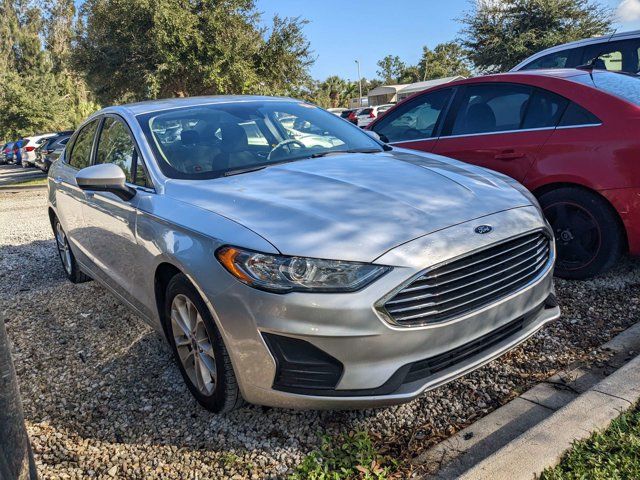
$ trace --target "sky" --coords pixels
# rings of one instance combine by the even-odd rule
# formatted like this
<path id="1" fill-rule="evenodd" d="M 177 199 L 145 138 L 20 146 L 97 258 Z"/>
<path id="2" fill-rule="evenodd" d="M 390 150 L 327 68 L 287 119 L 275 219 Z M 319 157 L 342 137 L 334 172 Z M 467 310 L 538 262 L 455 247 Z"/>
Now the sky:
<path id="1" fill-rule="evenodd" d="M 437 44 L 455 39 L 462 25 L 457 21 L 470 6 L 472 0 L 269 0 L 257 0 L 258 9 L 264 13 L 263 20 L 266 24 L 275 15 L 306 18 L 310 23 L 305 27 L 305 33 L 311 45 L 316 61 L 309 71 L 314 78 L 321 79 L 334 75 L 352 79 L 358 79 L 356 59 L 360 62 L 361 76 L 374 79 L 377 69 L 376 62 L 387 55 L 398 55 L 406 64 L 415 64 L 419 59 L 424 45 L 432 48 Z M 640 0 L 599 0 L 599 3 L 615 10 L 616 15 L 615 27 L 620 31 L 640 29 Z"/>

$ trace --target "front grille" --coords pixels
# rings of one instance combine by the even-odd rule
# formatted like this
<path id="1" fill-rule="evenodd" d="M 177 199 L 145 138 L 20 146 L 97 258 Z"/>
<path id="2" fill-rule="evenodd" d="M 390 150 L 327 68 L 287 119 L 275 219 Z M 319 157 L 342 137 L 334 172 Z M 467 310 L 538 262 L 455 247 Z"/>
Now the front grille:
<path id="1" fill-rule="evenodd" d="M 539 275 L 548 264 L 551 248 L 549 238 L 541 230 L 509 241 L 498 244 L 430 270 L 415 280 L 385 303 L 384 308 L 396 323 L 405 326 L 415 326 L 444 321 L 470 312 L 490 304 L 523 288 Z"/>

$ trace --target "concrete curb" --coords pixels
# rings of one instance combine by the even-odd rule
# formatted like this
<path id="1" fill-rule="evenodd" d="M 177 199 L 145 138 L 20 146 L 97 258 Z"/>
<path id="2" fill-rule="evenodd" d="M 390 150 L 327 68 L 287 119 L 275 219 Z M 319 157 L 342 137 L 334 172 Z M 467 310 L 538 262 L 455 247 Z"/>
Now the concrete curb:
<path id="1" fill-rule="evenodd" d="M 575 440 L 581 440 L 589 437 L 593 431 L 604 429 L 617 417 L 637 402 L 640 397 L 640 355 L 617 371 L 517 438 L 464 473 L 460 478 L 466 480 L 492 479 L 499 480 L 529 479 L 540 474 L 544 469 L 556 465 Z"/>
<path id="2" fill-rule="evenodd" d="M 613 352 L 612 357 L 604 368 L 586 369 L 580 366 L 558 373 L 434 447 L 416 459 L 418 463 L 440 466 L 434 477 L 441 479 L 463 478 L 470 479 L 530 479 L 544 469 L 557 463 L 573 441 L 586 438 L 595 430 L 606 428 L 611 421 L 640 398 L 640 356 L 636 357 L 640 349 L 640 322 L 619 334 L 600 348 Z"/>

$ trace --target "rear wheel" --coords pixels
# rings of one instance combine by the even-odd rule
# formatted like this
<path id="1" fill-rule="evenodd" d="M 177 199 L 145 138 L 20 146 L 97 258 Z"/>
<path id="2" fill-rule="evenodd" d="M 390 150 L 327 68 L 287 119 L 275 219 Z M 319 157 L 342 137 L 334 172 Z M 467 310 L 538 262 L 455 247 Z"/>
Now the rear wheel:
<path id="1" fill-rule="evenodd" d="M 585 279 L 604 272 L 613 266 L 619 257 L 623 247 L 623 236 L 614 212 L 604 199 L 592 192 L 572 187 L 564 187 L 542 194 L 539 199 L 542 208 L 553 229 L 556 240 L 557 258 L 555 272 L 558 277 L 570 279 Z"/>
<path id="2" fill-rule="evenodd" d="M 209 311 L 199 294 L 184 275 L 178 274 L 172 278 L 168 285 L 166 294 L 165 313 L 168 325 L 168 336 L 177 362 L 183 377 L 191 393 L 202 406 L 211 411 L 218 413 L 224 413 L 238 408 L 244 404 L 226 347 Z"/>
<path id="3" fill-rule="evenodd" d="M 54 217 L 53 222 L 53 228 L 58 252 L 66 275 L 69 280 L 74 283 L 83 283 L 91 280 L 92 278 L 82 272 L 72 252 L 65 232 L 60 222 L 57 217 Z"/>

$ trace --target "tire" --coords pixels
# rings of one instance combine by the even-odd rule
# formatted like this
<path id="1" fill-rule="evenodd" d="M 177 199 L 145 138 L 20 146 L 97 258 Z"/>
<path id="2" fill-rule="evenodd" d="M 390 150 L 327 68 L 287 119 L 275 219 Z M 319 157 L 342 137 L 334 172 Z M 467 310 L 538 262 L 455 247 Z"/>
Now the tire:
<path id="1" fill-rule="evenodd" d="M 57 248 L 64 272 L 69 280 L 73 283 L 83 283 L 92 280 L 89 276 L 82 272 L 69 245 L 66 235 L 57 217 L 54 217 L 52 223 Z"/>
<path id="2" fill-rule="evenodd" d="M 556 238 L 557 259 L 554 273 L 559 277 L 567 279 L 586 279 L 605 272 L 615 264 L 623 250 L 624 244 L 623 233 L 615 212 L 605 200 L 595 193 L 575 187 L 564 187 L 541 194 L 539 200 L 544 213 L 552 227 Z"/>
<path id="3" fill-rule="evenodd" d="M 220 334 L 206 305 L 197 291 L 183 274 L 177 274 L 170 281 L 166 289 L 165 314 L 167 336 L 177 363 L 187 387 L 198 402 L 206 409 L 216 413 L 227 413 L 244 405 L 244 400 L 239 389 L 230 358 Z"/>

